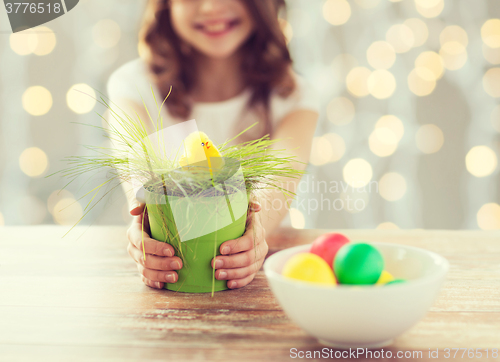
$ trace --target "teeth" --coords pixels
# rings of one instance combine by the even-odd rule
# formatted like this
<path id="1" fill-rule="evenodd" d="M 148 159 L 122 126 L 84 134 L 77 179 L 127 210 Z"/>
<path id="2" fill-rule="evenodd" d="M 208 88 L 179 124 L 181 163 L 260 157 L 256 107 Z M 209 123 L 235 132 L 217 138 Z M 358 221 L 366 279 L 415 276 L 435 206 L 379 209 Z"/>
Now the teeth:
<path id="1" fill-rule="evenodd" d="M 215 23 L 217 24 L 213 24 L 207 25 L 205 26 L 205 30 L 209 32 L 221 32 L 225 30 L 228 26 L 228 24 L 226 23 Z"/>

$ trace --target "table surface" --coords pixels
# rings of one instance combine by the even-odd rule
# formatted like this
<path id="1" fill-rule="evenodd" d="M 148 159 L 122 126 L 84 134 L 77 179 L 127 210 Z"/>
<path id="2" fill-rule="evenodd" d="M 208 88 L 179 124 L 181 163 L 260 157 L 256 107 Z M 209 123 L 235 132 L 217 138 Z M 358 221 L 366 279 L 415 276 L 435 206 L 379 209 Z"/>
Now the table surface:
<path id="1" fill-rule="evenodd" d="M 0 361 L 48 360 L 55 361 L 96 360 L 137 361 L 170 360 L 209 360 L 232 361 L 291 360 L 290 348 L 300 351 L 320 351 L 324 347 L 294 324 L 284 313 L 272 294 L 261 269 L 252 283 L 244 288 L 205 294 L 178 293 L 150 288 L 142 283 L 135 265 L 126 251 L 126 226 L 78 226 L 62 239 L 70 227 L 46 225 L 0 227 Z M 397 339 L 386 351 L 424 351 L 422 360 L 426 360 L 429 349 L 438 350 L 441 359 L 446 348 L 500 348 L 500 232 L 469 231 L 379 230 L 338 230 L 354 240 L 359 239 L 417 246 L 439 253 L 450 261 L 450 270 L 441 294 L 424 319 Z M 269 255 L 281 249 L 310 242 L 325 230 L 304 230 L 282 229 L 268 240 L 271 246 Z M 491 357 L 480 360 L 500 360 Z"/>

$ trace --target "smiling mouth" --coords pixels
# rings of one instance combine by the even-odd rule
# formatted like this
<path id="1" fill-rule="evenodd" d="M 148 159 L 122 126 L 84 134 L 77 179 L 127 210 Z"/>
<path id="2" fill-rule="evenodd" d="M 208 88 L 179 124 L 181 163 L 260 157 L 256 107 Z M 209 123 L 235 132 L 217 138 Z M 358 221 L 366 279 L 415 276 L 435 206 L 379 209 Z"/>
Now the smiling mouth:
<path id="1" fill-rule="evenodd" d="M 206 34 L 206 35 L 215 36 L 224 34 L 228 32 L 237 26 L 241 23 L 241 19 L 232 19 L 234 20 L 202 23 L 194 24 L 194 28 Z"/>

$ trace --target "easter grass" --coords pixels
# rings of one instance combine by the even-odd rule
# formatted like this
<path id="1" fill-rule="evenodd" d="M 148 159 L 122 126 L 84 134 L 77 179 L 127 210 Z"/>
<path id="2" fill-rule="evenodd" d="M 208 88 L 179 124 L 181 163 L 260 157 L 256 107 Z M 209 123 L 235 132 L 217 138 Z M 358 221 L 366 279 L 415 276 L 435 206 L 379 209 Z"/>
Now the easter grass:
<path id="1" fill-rule="evenodd" d="M 109 122 L 105 116 L 96 112 L 99 117 L 106 123 L 107 127 L 71 122 L 97 128 L 104 131 L 104 136 L 110 139 L 112 147 L 87 145 L 83 146 L 96 154 L 88 156 L 69 156 L 64 159 L 70 166 L 45 177 L 49 177 L 58 174 L 71 180 L 62 188 L 64 189 L 79 177 L 94 171 L 110 168 L 107 180 L 83 195 L 76 202 L 93 193 L 93 195 L 83 210 L 85 212 L 64 236 L 70 231 L 111 191 L 123 182 L 140 181 L 147 191 L 165 195 L 175 195 L 189 197 L 210 196 L 210 193 L 224 194 L 227 190 L 223 188 L 224 183 L 217 182 L 218 178 L 225 179 L 228 175 L 224 168 L 214 176 L 214 180 L 207 178 L 206 174 L 183 168 L 179 166 L 180 151 L 172 158 L 164 156 L 165 152 L 158 151 L 151 141 L 146 123 L 135 111 L 135 119 L 112 102 L 108 103 L 101 92 L 97 91 L 100 99 L 94 99 L 100 104 L 106 107 L 115 122 Z M 289 202 L 295 194 L 282 186 L 280 179 L 299 179 L 304 172 L 293 167 L 294 163 L 301 163 L 283 149 L 272 148 L 280 139 L 271 139 L 268 134 L 260 138 L 235 145 L 230 143 L 255 126 L 255 123 L 234 137 L 217 146 L 222 157 L 237 160 L 240 164 L 244 179 L 246 193 L 249 200 L 258 199 L 262 190 L 279 190 Z M 149 119 L 154 126 L 156 134 L 164 128 L 161 110 L 168 98 L 172 88 L 160 106 L 151 87 L 152 94 L 158 111 L 154 119 L 141 96 L 142 102 Z M 120 183 L 95 200 L 102 188 L 116 179 Z M 142 228 L 144 231 L 144 220 L 146 216 L 146 208 L 144 208 L 142 219 Z M 180 246 L 173 245 L 178 252 L 182 253 Z M 145 261 L 144 241 L 142 241 L 144 258 Z"/>

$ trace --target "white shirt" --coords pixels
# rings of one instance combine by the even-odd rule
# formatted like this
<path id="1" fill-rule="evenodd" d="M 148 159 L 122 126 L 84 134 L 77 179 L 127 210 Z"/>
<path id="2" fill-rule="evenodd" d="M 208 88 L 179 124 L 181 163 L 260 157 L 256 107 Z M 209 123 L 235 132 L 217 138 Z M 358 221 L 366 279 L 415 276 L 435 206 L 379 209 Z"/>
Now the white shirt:
<path id="1" fill-rule="evenodd" d="M 199 130 L 205 132 L 216 144 L 220 144 L 235 136 L 234 132 L 251 94 L 250 88 L 236 96 L 222 102 L 198 102 L 194 104 L 189 119 L 195 119 Z M 154 119 L 158 113 L 158 109 L 152 94 L 151 87 L 160 106 L 162 102 L 161 94 L 157 86 L 149 81 L 147 66 L 143 59 L 138 58 L 123 65 L 112 73 L 108 81 L 107 88 L 109 98 L 112 102 L 119 99 L 127 99 L 145 105 Z M 289 112 L 300 109 L 307 109 L 319 112 L 319 101 L 313 88 L 301 77 L 294 73 L 293 75 L 297 86 L 294 92 L 288 98 L 283 98 L 273 92 L 270 102 L 271 121 L 274 129 Z M 179 122 L 171 116 L 164 105 L 161 111 L 164 128 Z"/>

